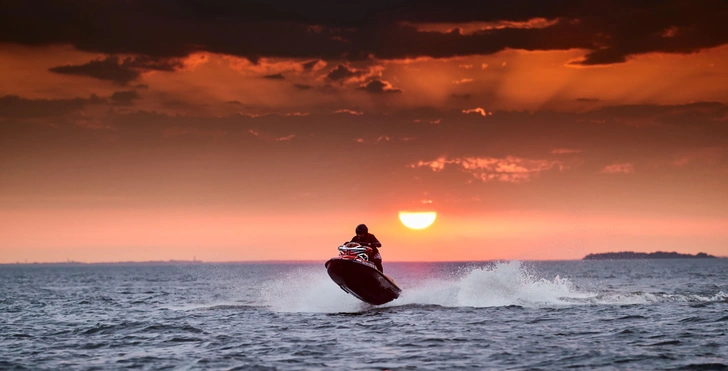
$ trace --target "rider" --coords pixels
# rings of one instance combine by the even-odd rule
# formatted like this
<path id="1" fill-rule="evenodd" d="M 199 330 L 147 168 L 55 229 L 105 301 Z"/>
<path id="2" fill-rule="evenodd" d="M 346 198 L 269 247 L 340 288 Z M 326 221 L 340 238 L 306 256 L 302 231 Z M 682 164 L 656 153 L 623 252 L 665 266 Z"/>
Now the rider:
<path id="1" fill-rule="evenodd" d="M 364 246 L 371 248 L 371 251 L 368 251 L 369 260 L 373 262 L 376 266 L 379 271 L 383 273 L 382 260 L 381 256 L 378 250 L 382 245 L 372 233 L 368 233 L 368 227 L 364 224 L 360 224 L 355 228 L 356 235 L 351 240 L 351 242 L 356 242 Z"/>

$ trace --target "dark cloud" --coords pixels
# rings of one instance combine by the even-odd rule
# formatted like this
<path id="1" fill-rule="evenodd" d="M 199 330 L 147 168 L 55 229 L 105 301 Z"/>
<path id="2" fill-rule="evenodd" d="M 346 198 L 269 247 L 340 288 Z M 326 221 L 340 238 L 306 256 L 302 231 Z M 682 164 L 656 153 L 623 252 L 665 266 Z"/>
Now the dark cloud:
<path id="1" fill-rule="evenodd" d="M 636 120 L 655 120 L 653 122 L 686 125 L 690 125 L 705 118 L 708 122 L 721 123 L 725 124 L 728 120 L 728 105 L 720 102 L 697 102 L 688 104 L 670 105 L 644 104 L 629 105 L 607 106 L 590 111 L 585 115 L 592 116 L 596 116 L 607 117 L 617 121 L 630 122 Z"/>
<path id="2" fill-rule="evenodd" d="M 468 94 L 470 93 L 466 94 L 451 94 L 450 97 L 451 99 L 460 100 L 469 100 L 472 98 L 472 94 Z"/>
<path id="3" fill-rule="evenodd" d="M 110 57 L 102 60 L 95 60 L 83 65 L 70 65 L 54 67 L 49 69 L 52 72 L 63 74 L 76 75 L 92 77 L 97 79 L 111 81 L 120 85 L 125 85 L 139 77 L 141 73 L 137 70 L 120 64 L 118 58 L 114 57 Z"/>
<path id="4" fill-rule="evenodd" d="M 137 91 L 133 90 L 128 91 L 121 91 L 115 92 L 111 95 L 110 99 L 112 103 L 120 105 L 132 105 L 133 101 L 141 98 Z"/>
<path id="5" fill-rule="evenodd" d="M 274 80 L 284 80 L 285 78 L 282 74 L 278 73 L 280 74 L 275 74 L 267 75 L 263 76 L 264 78 Z"/>
<path id="6" fill-rule="evenodd" d="M 342 65 L 338 65 L 335 69 L 330 71 L 327 75 L 327 78 L 334 81 L 341 81 L 345 80 L 349 78 L 361 76 L 364 73 L 361 71 L 350 70 L 347 66 Z"/>
<path id="7" fill-rule="evenodd" d="M 313 60 L 313 61 L 302 63 L 302 68 L 303 66 L 304 71 L 311 71 L 319 62 L 319 60 Z"/>
<path id="8" fill-rule="evenodd" d="M 41 99 L 32 100 L 13 95 L 7 95 L 0 98 L 0 118 L 38 118 L 68 115 L 79 111 L 89 105 L 105 103 L 105 100 L 93 94 L 88 98 L 62 99 L 53 100 Z"/>
<path id="9" fill-rule="evenodd" d="M 390 84 L 377 79 L 378 80 L 373 80 L 369 82 L 363 86 L 358 89 L 364 90 L 370 93 L 378 94 L 381 93 L 400 93 L 403 91 L 399 89 L 392 88 Z"/>
<path id="10" fill-rule="evenodd" d="M 143 70 L 172 71 L 182 66 L 180 61 L 165 59 L 157 59 L 145 56 L 133 58 L 126 58 L 122 60 L 115 56 L 111 56 L 104 59 L 93 60 L 83 65 L 70 65 L 54 67 L 49 69 L 52 72 L 63 74 L 76 75 L 92 77 L 97 79 L 111 81 L 120 85 L 127 85 L 129 82 L 138 78 Z"/>
<path id="11" fill-rule="evenodd" d="M 308 90 L 312 88 L 312 86 L 311 85 L 301 84 L 293 84 L 294 87 L 300 90 Z"/>
<path id="12" fill-rule="evenodd" d="M 660 123 L 666 125 L 691 127 L 697 122 L 705 122 L 709 124 L 705 128 L 713 128 L 716 135 L 721 135 L 720 132 L 726 133 L 728 129 L 728 105 L 720 102 L 698 102 L 687 104 L 679 105 L 659 106 L 663 111 L 654 115 L 655 120 Z M 654 106 L 650 108 L 654 111 Z"/>
<path id="13" fill-rule="evenodd" d="M 183 100 L 175 99 L 172 99 L 162 102 L 163 106 L 170 109 L 188 111 L 194 112 L 202 109 L 207 105 L 203 104 L 199 104 Z"/>
<path id="14" fill-rule="evenodd" d="M 597 102 L 600 100 L 597 98 L 590 98 L 583 97 L 575 99 L 577 100 L 575 101 L 579 102 Z"/>
<path id="15" fill-rule="evenodd" d="M 164 0 L 149 2 L 138 0 L 111 0 L 107 1 L 5 0 L 0 13 L 0 41 L 30 45 L 71 44 L 81 50 L 111 54 L 136 54 L 159 58 L 183 57 L 198 50 L 240 56 L 256 62 L 260 57 L 273 57 L 362 60 L 372 55 L 378 58 L 401 58 L 425 56 L 440 58 L 457 56 L 491 54 L 505 49 L 546 50 L 585 49 L 589 51 L 578 64 L 587 65 L 622 63 L 632 56 L 651 52 L 690 53 L 728 43 L 728 27 L 724 27 L 724 19 L 728 18 L 728 2 L 717 0 L 691 2 L 680 0 L 650 1 L 567 1 L 547 2 L 534 0 L 500 1 L 388 1 L 382 0 L 343 2 L 331 0 L 300 1 L 284 0 L 209 3 L 199 0 L 182 1 Z M 411 25 L 424 23 L 495 22 L 525 22 L 536 17 L 556 21 L 541 28 L 508 27 L 484 30 L 472 34 L 428 32 Z M 130 81 L 129 71 L 113 81 Z M 306 62 L 303 69 L 313 68 L 315 62 Z"/>

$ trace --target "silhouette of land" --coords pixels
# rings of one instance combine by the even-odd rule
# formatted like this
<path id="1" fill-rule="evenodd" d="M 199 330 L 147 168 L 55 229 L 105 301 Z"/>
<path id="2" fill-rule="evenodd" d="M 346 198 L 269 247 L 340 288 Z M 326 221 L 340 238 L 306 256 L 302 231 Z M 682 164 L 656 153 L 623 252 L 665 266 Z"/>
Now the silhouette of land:
<path id="1" fill-rule="evenodd" d="M 665 252 L 660 251 L 652 253 L 620 252 L 599 253 L 595 254 L 590 254 L 583 258 L 583 260 L 619 260 L 642 259 L 674 259 L 697 258 L 708 258 L 715 259 L 716 257 L 702 252 L 695 255 L 687 254 L 682 254 L 675 252 Z"/>

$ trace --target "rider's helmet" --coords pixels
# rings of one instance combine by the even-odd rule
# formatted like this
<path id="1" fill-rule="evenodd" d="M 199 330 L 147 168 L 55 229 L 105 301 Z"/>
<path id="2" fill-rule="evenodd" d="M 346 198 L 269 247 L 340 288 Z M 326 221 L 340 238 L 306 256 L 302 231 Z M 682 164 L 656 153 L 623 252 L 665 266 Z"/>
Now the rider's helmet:
<path id="1" fill-rule="evenodd" d="M 364 234 L 368 233 L 368 227 L 364 224 L 360 224 L 356 227 L 355 231 L 357 235 L 360 234 Z"/>

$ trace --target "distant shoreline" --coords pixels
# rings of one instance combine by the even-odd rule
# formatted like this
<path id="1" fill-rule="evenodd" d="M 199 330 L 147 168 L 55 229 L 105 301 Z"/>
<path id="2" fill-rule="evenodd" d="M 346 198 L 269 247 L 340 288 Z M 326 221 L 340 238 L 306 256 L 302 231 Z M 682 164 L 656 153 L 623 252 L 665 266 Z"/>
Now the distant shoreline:
<path id="1" fill-rule="evenodd" d="M 717 259 L 719 258 L 702 252 L 695 255 L 687 254 L 683 254 L 675 252 L 665 252 L 659 251 L 652 253 L 622 252 L 615 252 L 591 254 L 584 257 L 583 260 L 627 260 L 650 259 L 684 259 L 688 258 L 697 259 Z"/>

